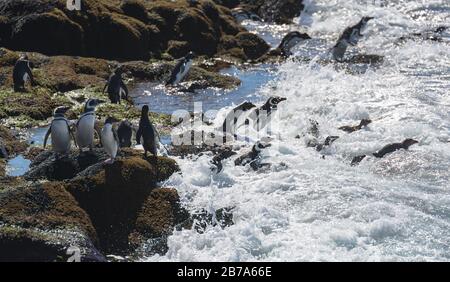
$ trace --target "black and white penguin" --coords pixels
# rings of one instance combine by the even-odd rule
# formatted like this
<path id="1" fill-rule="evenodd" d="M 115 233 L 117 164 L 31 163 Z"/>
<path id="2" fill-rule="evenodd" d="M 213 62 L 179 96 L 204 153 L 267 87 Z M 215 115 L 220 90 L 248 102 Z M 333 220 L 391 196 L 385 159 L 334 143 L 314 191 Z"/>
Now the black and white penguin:
<path id="1" fill-rule="evenodd" d="M 127 99 L 128 97 L 128 89 L 124 82 L 123 83 L 122 74 L 122 70 L 119 68 L 114 71 L 114 72 L 109 78 L 103 90 L 103 93 L 107 90 L 110 101 L 114 104 L 121 103 L 121 99 Z"/>
<path id="2" fill-rule="evenodd" d="M 147 158 L 147 152 L 151 152 L 153 156 L 157 157 L 157 149 L 159 145 L 158 134 L 157 130 L 151 122 L 148 115 L 149 113 L 149 108 L 146 104 L 142 108 L 140 121 L 138 130 L 136 134 L 136 141 L 139 146 L 142 138 L 142 143 L 144 150 L 144 154 Z"/>
<path id="3" fill-rule="evenodd" d="M 170 85 L 174 86 L 181 82 L 185 77 L 188 73 L 190 69 L 192 66 L 195 55 L 193 52 L 189 52 L 185 57 L 180 59 L 173 70 L 169 79 L 166 83 L 166 87 Z"/>
<path id="4" fill-rule="evenodd" d="M 244 166 L 248 164 L 249 164 L 252 169 L 256 171 L 257 170 L 263 166 L 267 166 L 269 164 L 261 164 L 260 161 L 260 154 L 262 150 L 271 146 L 271 144 L 259 141 L 255 143 L 255 144 L 250 152 L 240 157 L 235 160 L 235 165 L 238 166 Z"/>
<path id="5" fill-rule="evenodd" d="M 300 43 L 305 40 L 312 39 L 309 35 L 305 33 L 301 33 L 297 31 L 292 31 L 294 32 L 289 32 L 282 40 L 277 49 L 281 52 L 282 56 L 287 57 L 291 56 L 292 54 L 291 49 Z"/>
<path id="6" fill-rule="evenodd" d="M 98 99 L 89 99 L 85 104 L 84 113 L 80 117 L 77 122 L 76 127 L 76 140 L 81 152 L 83 148 L 88 148 L 92 151 L 94 144 L 94 139 L 96 119 L 95 110 L 97 106 L 106 102 Z"/>
<path id="7" fill-rule="evenodd" d="M 378 151 L 372 154 L 374 157 L 378 158 L 382 158 L 385 156 L 401 149 L 408 150 L 410 146 L 415 145 L 413 144 L 418 144 L 419 142 L 413 139 L 407 139 L 400 143 L 395 143 L 387 145 Z M 353 158 L 351 165 L 353 166 L 358 164 L 364 159 L 368 156 L 366 155 L 363 155 Z"/>
<path id="8" fill-rule="evenodd" d="M 431 41 L 442 42 L 443 34 L 447 29 L 448 31 L 448 27 L 444 26 L 440 26 L 432 30 L 426 30 L 421 32 L 413 33 L 409 35 L 399 38 L 397 43 L 403 43 L 408 40 L 416 40 Z"/>
<path id="9" fill-rule="evenodd" d="M 52 150 L 56 153 L 65 155 L 69 153 L 71 148 L 71 139 L 76 140 L 71 129 L 69 121 L 65 118 L 65 113 L 71 108 L 62 106 L 55 109 L 54 112 L 53 119 L 47 132 L 44 139 L 44 144 L 43 146 L 45 150 L 49 136 L 51 136 L 52 146 Z"/>
<path id="10" fill-rule="evenodd" d="M 30 61 L 29 60 L 27 55 L 22 55 L 16 63 L 13 70 L 13 77 L 14 91 L 18 92 L 20 91 L 24 91 L 25 89 L 25 83 L 30 80 L 31 85 L 34 85 L 34 80 L 32 72 L 32 65 Z"/>
<path id="11" fill-rule="evenodd" d="M 114 163 L 114 161 L 116 157 L 119 150 L 119 138 L 116 130 L 113 125 L 116 121 L 117 123 L 119 121 L 112 117 L 108 117 L 105 121 L 105 123 L 101 131 L 101 142 L 103 147 L 106 152 L 110 157 L 111 158 L 107 160 L 104 162 L 110 164 Z"/>
<path id="12" fill-rule="evenodd" d="M 246 125 L 252 125 L 258 132 L 265 127 L 270 123 L 272 115 L 278 108 L 278 104 L 282 102 L 287 100 L 287 98 L 281 97 L 270 97 L 264 105 L 252 111 L 247 118 L 245 122 Z"/>
<path id="13" fill-rule="evenodd" d="M 236 7 L 238 8 L 234 8 L 231 10 L 233 17 L 237 20 L 235 21 L 241 22 L 245 20 L 259 21 L 263 21 L 259 16 L 252 12 L 246 10 L 241 7 Z"/>
<path id="14" fill-rule="evenodd" d="M 339 127 L 339 131 L 340 130 L 344 131 L 348 133 L 352 133 L 358 131 L 372 123 L 373 122 L 369 119 L 362 119 L 359 125 L 355 126 L 345 126 Z"/>
<path id="15" fill-rule="evenodd" d="M 132 146 L 132 142 L 133 126 L 129 121 L 125 120 L 123 120 L 119 125 L 117 132 L 118 133 L 119 143 L 120 147 L 123 148 L 127 147 L 128 148 Z"/>
<path id="16" fill-rule="evenodd" d="M 356 46 L 359 41 L 363 35 L 361 34 L 362 30 L 366 27 L 368 22 L 375 18 L 371 17 L 363 17 L 358 24 L 347 28 L 340 37 L 337 42 L 335 46 L 332 48 L 331 53 L 333 57 L 336 61 L 342 61 L 346 51 L 349 46 Z"/>
<path id="17" fill-rule="evenodd" d="M 257 106 L 252 103 L 247 101 L 245 101 L 230 111 L 225 118 L 225 119 L 220 129 L 224 134 L 225 138 L 227 134 L 231 135 L 235 135 L 237 127 L 237 124 L 241 116 L 250 110 L 256 107 Z"/>

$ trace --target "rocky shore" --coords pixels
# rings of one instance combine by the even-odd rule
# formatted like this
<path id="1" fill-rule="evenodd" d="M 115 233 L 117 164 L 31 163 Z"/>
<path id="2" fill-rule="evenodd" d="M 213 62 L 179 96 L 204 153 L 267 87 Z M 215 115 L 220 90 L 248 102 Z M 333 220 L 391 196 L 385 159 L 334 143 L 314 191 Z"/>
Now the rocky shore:
<path id="1" fill-rule="evenodd" d="M 69 106 L 68 119 L 77 119 L 87 98 L 107 98 L 102 89 L 110 73 L 119 66 L 123 69 L 125 79 L 131 88 L 138 83 L 149 82 L 164 83 L 178 59 L 193 50 L 198 56 L 186 80 L 191 91 L 212 87 L 231 90 L 240 84 L 239 79 L 219 72 L 221 68 L 246 62 L 254 62 L 270 50 L 270 46 L 259 36 L 249 32 L 234 19 L 231 9 L 239 7 L 255 13 L 268 22 L 287 23 L 301 11 L 301 1 L 280 0 L 276 1 L 209 1 L 82 0 L 82 11 L 68 11 L 65 0 L 4 0 L 0 5 L 0 261 L 66 261 L 76 256 L 79 250 L 81 261 L 106 261 L 109 254 L 124 256 L 132 260 L 142 255 L 163 254 L 167 251 L 167 238 L 175 229 L 194 228 L 200 233 L 207 225 L 218 225 L 224 228 L 233 224 L 232 208 L 224 208 L 211 213 L 205 210 L 189 213 L 181 204 L 177 190 L 162 185 L 173 173 L 179 173 L 179 167 L 173 159 L 161 157 L 145 159 L 141 151 L 130 149 L 122 150 L 117 161 L 111 165 L 103 164 L 108 156 L 99 148 L 80 155 L 77 150 L 63 158 L 28 144 L 20 135 L 20 129 L 47 125 L 54 109 L 59 106 Z M 24 51 L 32 62 L 35 85 L 23 93 L 14 93 L 12 85 L 12 71 L 15 63 Z M 97 109 L 99 120 L 108 116 L 136 121 L 140 113 L 131 100 L 120 105 L 104 104 Z M 5 167 L 7 160 L 24 153 L 32 162 L 29 172 L 21 177 L 5 177 Z M 152 121 L 160 128 L 170 128 L 173 124 L 168 115 L 151 113 Z"/>

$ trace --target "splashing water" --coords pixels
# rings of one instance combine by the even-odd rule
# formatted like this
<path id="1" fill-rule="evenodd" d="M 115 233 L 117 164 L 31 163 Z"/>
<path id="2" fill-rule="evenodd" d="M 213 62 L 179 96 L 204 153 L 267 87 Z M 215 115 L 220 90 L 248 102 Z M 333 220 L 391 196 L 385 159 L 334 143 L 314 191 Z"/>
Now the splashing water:
<path id="1" fill-rule="evenodd" d="M 164 185 L 176 187 L 182 196 L 184 204 L 191 210 L 202 208 L 213 210 L 224 207 L 234 207 L 234 225 L 225 229 L 210 226 L 203 235 L 191 230 L 176 231 L 169 239 L 169 250 L 166 255 L 143 258 L 148 261 L 419 261 L 450 260 L 450 94 L 450 61 L 449 42 L 408 42 L 400 46 L 393 44 L 396 38 L 433 26 L 450 22 L 450 3 L 443 1 L 401 1 L 382 7 L 356 4 L 362 1 L 324 1 L 308 1 L 306 12 L 297 22 L 307 26 L 311 36 L 326 39 L 330 47 L 345 27 L 358 21 L 361 16 L 370 15 L 377 17 L 370 24 L 357 51 L 361 53 L 383 55 L 386 62 L 378 69 L 370 69 L 363 74 L 355 75 L 336 70 L 335 66 L 310 63 L 287 62 L 280 67 L 275 84 L 262 89 L 262 94 L 288 97 L 288 102 L 280 104 L 275 124 L 276 145 L 264 151 L 264 160 L 275 165 L 267 172 L 255 172 L 246 167 L 234 167 L 232 159 L 224 163 L 224 172 L 212 176 L 208 156 L 203 156 L 194 161 L 187 159 L 178 159 L 183 175 L 175 175 Z M 306 132 L 309 118 L 319 122 L 321 136 L 337 135 L 341 137 L 329 148 L 324 151 L 325 159 L 295 136 Z M 414 138 L 421 142 L 407 151 L 398 151 L 381 159 L 368 158 L 355 168 L 349 165 L 352 157 L 373 152 L 389 143 L 402 141 L 407 138 Z M 373 123 L 359 132 L 348 134 L 337 129 L 341 125 L 358 124 L 362 118 L 372 118 Z"/>

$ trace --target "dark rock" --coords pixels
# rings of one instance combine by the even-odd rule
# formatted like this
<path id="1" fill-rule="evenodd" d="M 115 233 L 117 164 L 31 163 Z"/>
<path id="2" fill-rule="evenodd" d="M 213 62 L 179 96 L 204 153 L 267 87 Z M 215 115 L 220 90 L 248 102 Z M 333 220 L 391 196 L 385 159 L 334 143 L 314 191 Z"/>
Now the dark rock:
<path id="1" fill-rule="evenodd" d="M 73 195 L 80 205 L 89 215 L 98 233 L 101 249 L 108 253 L 123 254 L 131 252 L 148 239 L 157 238 L 168 235 L 173 229 L 176 224 L 180 223 L 187 213 L 180 207 L 178 195 L 174 189 L 155 188 L 156 172 L 153 166 L 148 162 L 140 158 L 135 157 L 116 161 L 113 165 L 109 165 L 87 174 L 82 173 L 67 184 L 66 189 Z"/>
<path id="2" fill-rule="evenodd" d="M 27 143 L 20 140 L 12 131 L 5 127 L 0 125 L 0 159 L 6 159 L 15 155 L 19 154 L 23 152 L 27 149 L 28 145 Z"/>
<path id="3" fill-rule="evenodd" d="M 79 248 L 81 261 L 106 261 L 96 248 L 98 243 L 97 234 L 88 216 L 78 205 L 74 198 L 66 191 L 61 183 L 46 183 L 29 186 L 20 186 L 13 189 L 0 190 L 0 261 L 66 261 L 71 256 L 66 254 L 69 248 L 74 247 Z"/>
<path id="4" fill-rule="evenodd" d="M 30 167 L 30 171 L 24 176 L 25 179 L 34 181 L 39 179 L 56 180 L 64 180 L 71 179 L 80 174 L 82 177 L 91 176 L 98 173 L 100 170 L 113 168 L 121 163 L 120 158 L 126 159 L 133 157 L 141 160 L 147 163 L 151 166 L 151 173 L 144 177 L 153 184 L 166 179 L 175 172 L 179 170 L 176 162 L 170 159 L 162 157 L 158 157 L 157 162 L 157 171 L 154 167 L 154 161 L 151 157 L 147 160 L 142 160 L 143 153 L 139 151 L 131 149 L 122 149 L 118 156 L 119 160 L 111 166 L 107 166 L 103 162 L 109 158 L 102 148 L 98 148 L 90 152 L 84 152 L 80 155 L 78 150 L 74 150 L 67 157 L 59 157 L 50 151 L 43 152 L 34 159 Z"/>
<path id="5" fill-rule="evenodd" d="M 284 24 L 291 23 L 292 19 L 299 16 L 304 7 L 302 0 L 240 0 L 241 7 L 256 14 L 261 17 L 264 21 L 269 22 L 274 22 L 280 24 Z"/>
<path id="6" fill-rule="evenodd" d="M 255 60 L 259 58 L 265 54 L 270 50 L 270 46 L 261 38 L 253 33 L 245 32 L 240 32 L 236 37 L 237 46 L 241 47 L 246 57 L 251 60 Z"/>

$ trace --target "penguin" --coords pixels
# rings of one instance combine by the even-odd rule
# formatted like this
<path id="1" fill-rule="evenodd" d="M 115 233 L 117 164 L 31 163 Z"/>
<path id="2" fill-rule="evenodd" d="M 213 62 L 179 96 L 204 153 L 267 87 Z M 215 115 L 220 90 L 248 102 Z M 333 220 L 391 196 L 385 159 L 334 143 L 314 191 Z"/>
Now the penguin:
<path id="1" fill-rule="evenodd" d="M 253 103 L 246 101 L 236 107 L 228 113 L 220 129 L 224 134 L 224 138 L 226 138 L 227 133 L 235 136 L 236 127 L 240 117 L 248 111 L 257 107 Z"/>
<path id="2" fill-rule="evenodd" d="M 136 141 L 139 146 L 141 143 L 141 139 L 143 140 L 144 156 L 147 157 L 147 152 L 151 152 L 153 156 L 157 157 L 157 149 L 159 145 L 158 134 L 157 130 L 151 122 L 148 116 L 149 112 L 149 108 L 146 104 L 142 108 L 140 121 L 138 130 L 136 134 Z"/>
<path id="3" fill-rule="evenodd" d="M 287 98 L 281 97 L 270 97 L 264 105 L 258 108 L 251 112 L 245 122 L 246 125 L 252 124 L 254 128 L 258 131 L 259 131 L 265 127 L 270 123 L 271 119 L 272 113 L 276 111 L 278 107 L 278 104 L 282 102 L 287 100 Z"/>
<path id="4" fill-rule="evenodd" d="M 418 144 L 419 142 L 413 139 L 407 139 L 400 143 L 395 143 L 387 145 L 380 150 L 372 154 L 374 157 L 378 158 L 382 158 L 385 156 L 401 149 L 408 150 L 410 146 L 415 145 L 413 144 Z M 358 164 L 364 159 L 368 156 L 364 155 L 360 155 L 362 156 L 358 156 L 353 159 L 351 165 L 354 166 Z"/>
<path id="5" fill-rule="evenodd" d="M 71 129 L 69 121 L 66 119 L 65 114 L 71 107 L 62 107 L 57 107 L 54 111 L 53 119 L 47 132 L 44 138 L 44 142 L 43 147 L 45 150 L 49 136 L 51 136 L 52 145 L 52 149 L 55 153 L 59 154 L 66 155 L 70 152 L 71 146 L 71 139 L 76 140 Z"/>
<path id="6" fill-rule="evenodd" d="M 356 46 L 358 42 L 363 35 L 361 33 L 362 31 L 370 20 L 375 19 L 372 17 L 363 17 L 358 24 L 347 28 L 343 33 L 338 40 L 336 44 L 331 51 L 332 57 L 337 61 L 342 61 L 348 46 Z"/>
<path id="7" fill-rule="evenodd" d="M 9 157 L 8 153 L 2 139 L 0 137 L 0 158 L 8 159 Z"/>
<path id="8" fill-rule="evenodd" d="M 120 148 L 131 147 L 132 143 L 131 139 L 132 139 L 133 130 L 133 126 L 129 121 L 125 120 L 123 120 L 119 125 L 118 130 L 117 130 L 119 141 Z"/>
<path id="9" fill-rule="evenodd" d="M 442 34 L 449 28 L 445 26 L 440 26 L 432 30 L 426 30 L 422 32 L 413 33 L 407 36 L 400 37 L 397 42 L 398 43 L 403 43 L 408 40 L 418 40 L 429 41 L 442 42 Z"/>
<path id="10" fill-rule="evenodd" d="M 29 60 L 27 55 L 22 55 L 16 63 L 13 70 L 13 77 L 14 91 L 16 92 L 25 91 L 25 83 L 29 80 L 32 86 L 33 85 L 35 84 L 32 72 L 32 64 Z"/>
<path id="11" fill-rule="evenodd" d="M 241 22 L 245 20 L 249 20 L 258 21 L 262 22 L 263 21 L 259 16 L 252 12 L 246 10 L 241 7 L 238 7 L 231 10 L 233 17 L 237 20 L 235 21 Z"/>
<path id="12" fill-rule="evenodd" d="M 185 77 L 188 73 L 189 71 L 192 66 L 195 55 L 193 52 L 189 52 L 185 57 L 180 59 L 174 68 L 168 81 L 166 82 L 166 86 L 170 86 L 170 85 L 174 86 L 181 82 Z"/>
<path id="13" fill-rule="evenodd" d="M 121 103 L 121 99 L 123 98 L 128 99 L 128 89 L 124 82 L 123 83 L 122 74 L 122 70 L 118 67 L 114 72 L 109 78 L 105 86 L 104 85 L 103 93 L 107 90 L 110 101 L 114 104 Z"/>
<path id="14" fill-rule="evenodd" d="M 231 148 L 226 147 L 224 148 L 219 150 L 218 152 L 213 158 L 211 162 L 211 164 L 214 166 L 210 169 L 218 174 L 223 170 L 223 166 L 222 161 L 228 159 L 233 156 L 237 154 L 237 153 L 232 150 Z"/>
<path id="15" fill-rule="evenodd" d="M 110 157 L 110 159 L 106 160 L 105 163 L 110 164 L 114 163 L 116 157 L 119 150 L 119 138 L 116 130 L 113 125 L 116 121 L 117 123 L 119 121 L 112 117 L 108 117 L 106 120 L 104 125 L 101 131 L 101 142 L 105 151 Z"/>
<path id="16" fill-rule="evenodd" d="M 76 140 L 78 145 L 81 153 L 83 148 L 88 148 L 92 151 L 94 144 L 94 138 L 96 122 L 95 110 L 97 106 L 106 102 L 98 99 L 88 99 L 86 103 L 85 102 L 84 113 L 80 117 L 77 122 L 76 127 Z"/>
<path id="17" fill-rule="evenodd" d="M 300 43 L 305 40 L 312 39 L 309 35 L 305 33 L 301 33 L 297 31 L 292 31 L 294 32 L 290 32 L 286 35 L 284 37 L 279 45 L 276 50 L 280 51 L 282 56 L 287 57 L 291 56 L 292 54 L 291 49 Z"/>
<path id="18" fill-rule="evenodd" d="M 348 133 L 352 133 L 360 130 L 368 125 L 372 123 L 373 122 L 369 119 L 365 119 L 361 120 L 360 124 L 356 126 L 345 126 L 339 127 L 339 131 L 340 130 L 344 131 Z"/>
<path id="19" fill-rule="evenodd" d="M 262 150 L 266 148 L 271 147 L 271 144 L 266 144 L 260 141 L 257 141 L 250 152 L 240 157 L 235 160 L 235 166 L 244 166 L 248 164 L 249 164 L 251 168 L 255 171 L 264 166 L 266 166 L 269 164 L 262 164 L 258 161 L 260 161 L 260 154 Z"/>

